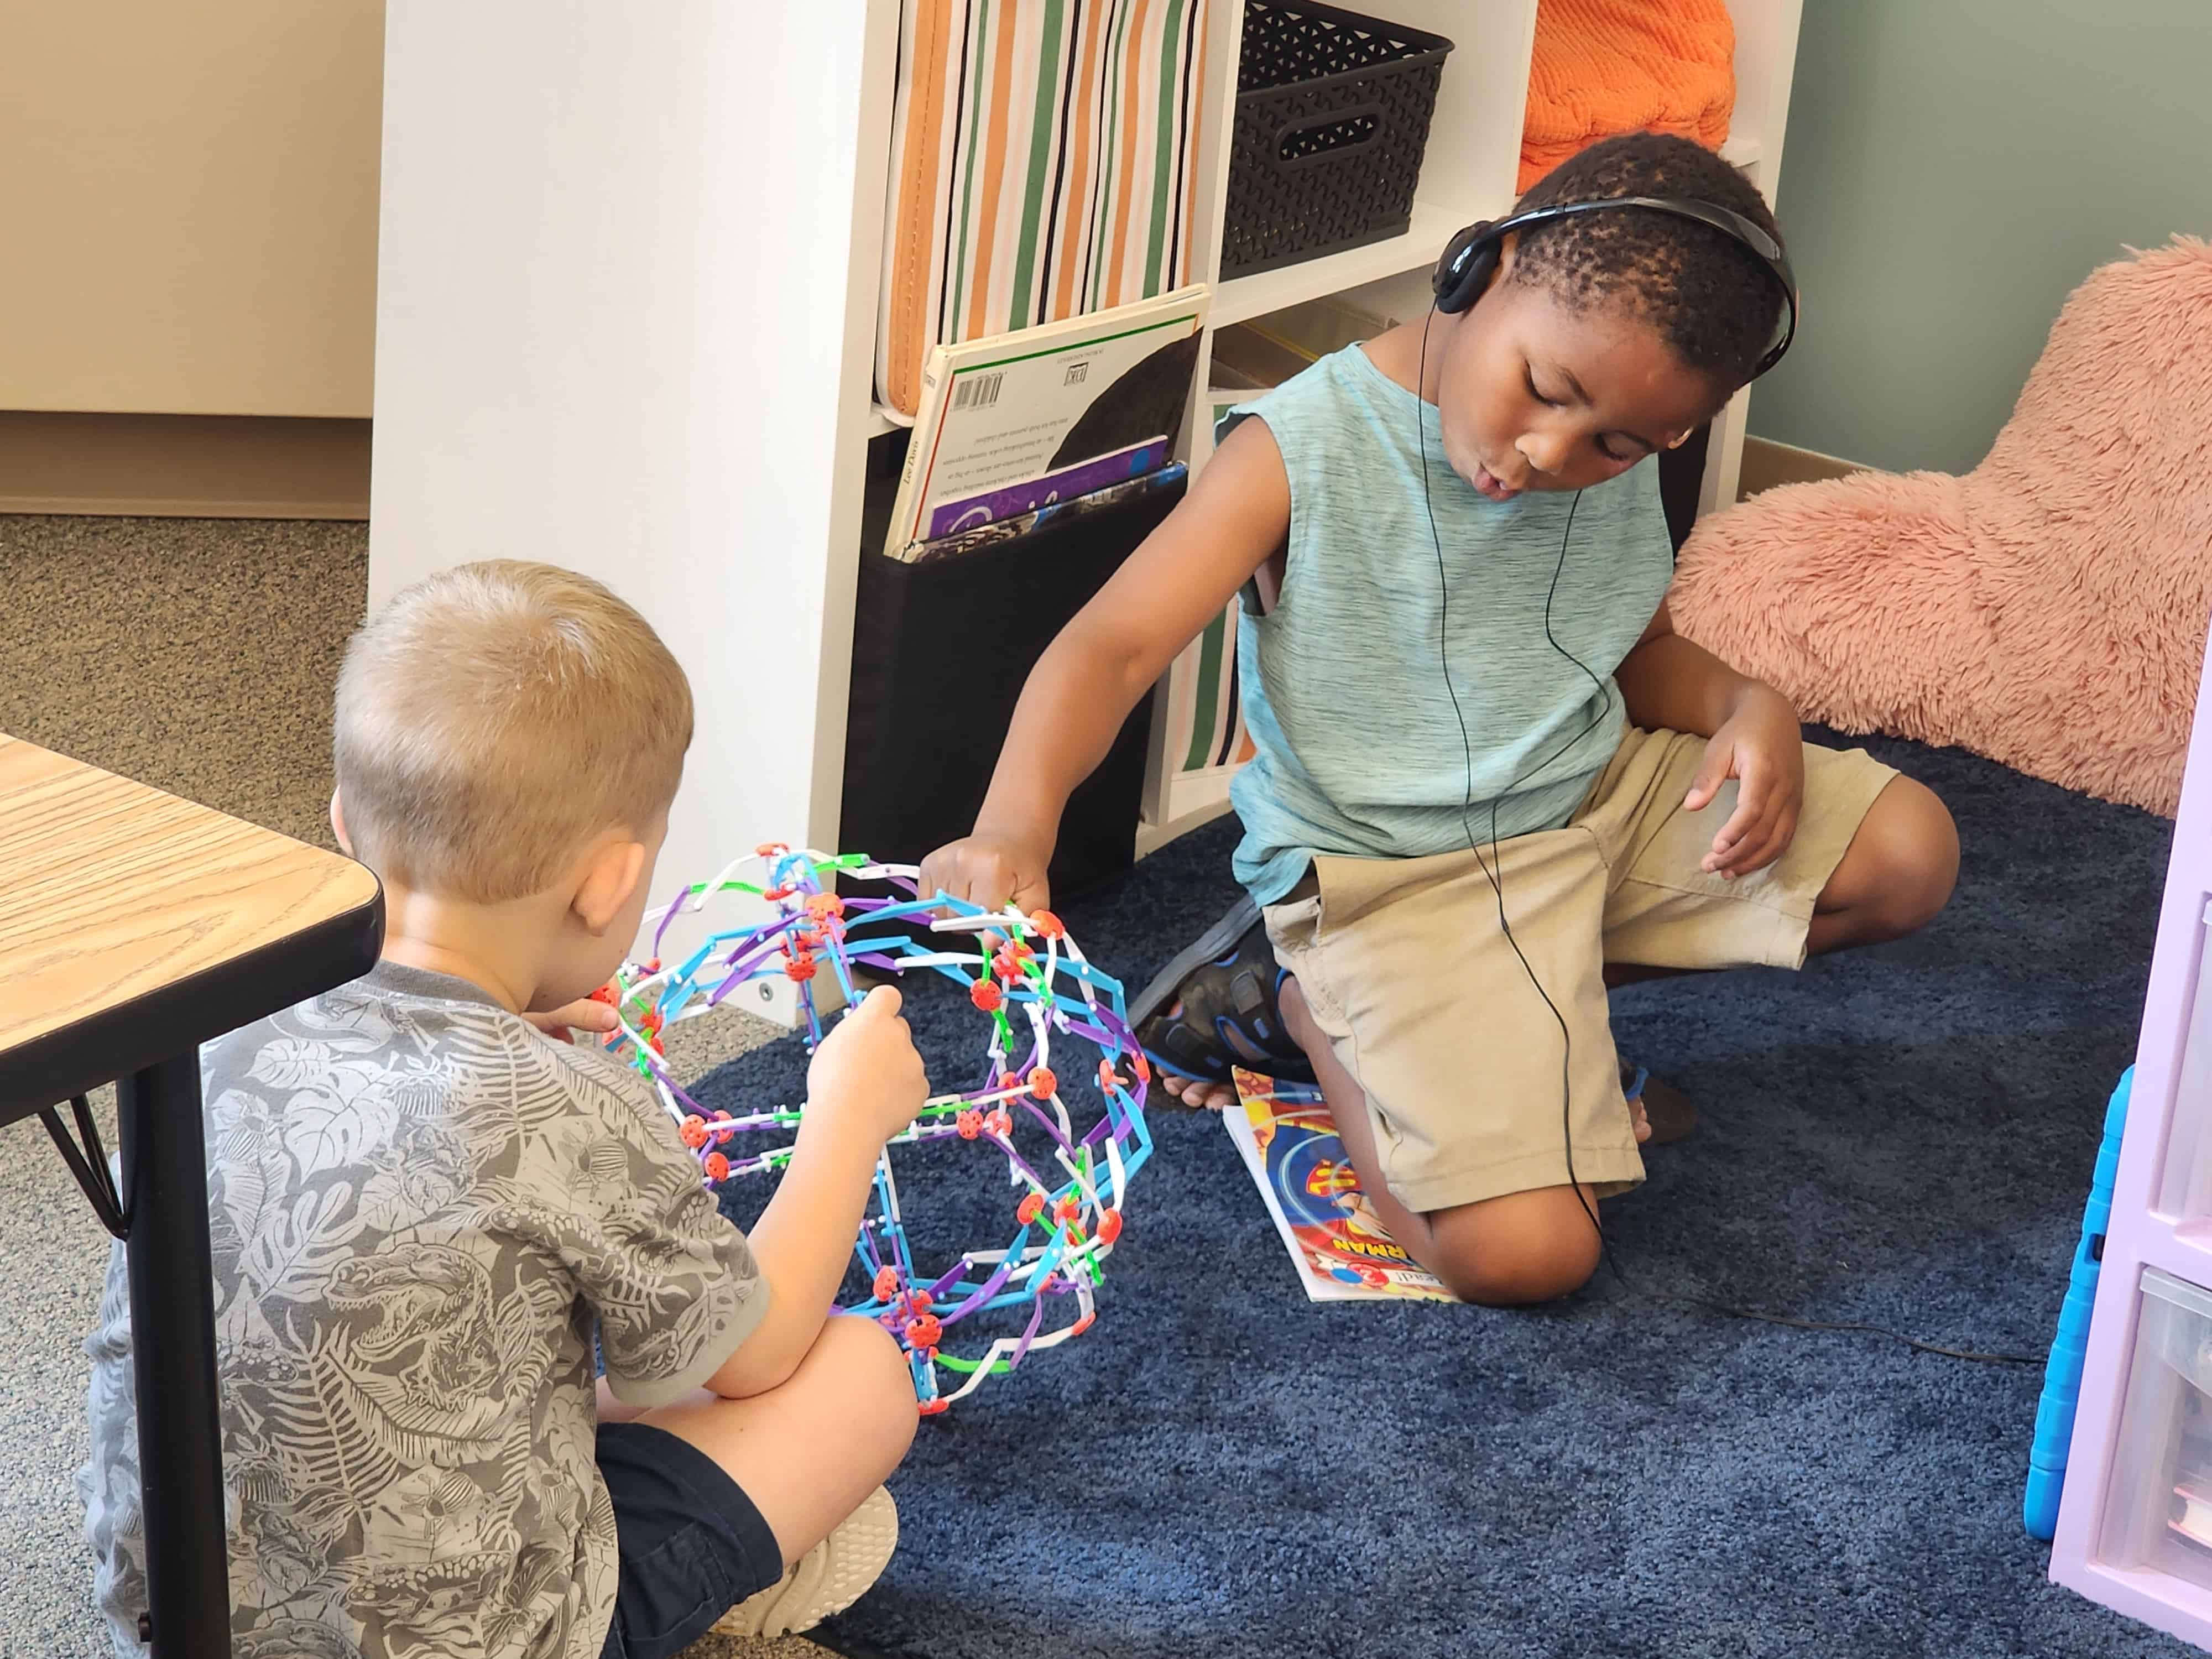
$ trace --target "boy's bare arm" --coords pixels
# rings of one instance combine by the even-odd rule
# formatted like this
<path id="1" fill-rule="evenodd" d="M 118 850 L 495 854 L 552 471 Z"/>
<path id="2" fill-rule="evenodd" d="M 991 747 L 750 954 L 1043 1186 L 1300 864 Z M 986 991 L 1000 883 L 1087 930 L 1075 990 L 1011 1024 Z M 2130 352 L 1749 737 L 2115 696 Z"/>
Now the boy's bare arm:
<path id="1" fill-rule="evenodd" d="M 1630 720 L 1641 729 L 1681 732 L 1710 738 L 1738 711 L 1746 696 L 1761 692 L 1778 698 L 1771 688 L 1729 667 L 1723 660 L 1675 633 L 1669 607 L 1663 601 L 1650 624 L 1615 672 Z"/>
<path id="2" fill-rule="evenodd" d="M 1182 502 L 1046 650 L 1024 687 L 972 836 L 936 851 L 923 865 L 923 884 L 993 908 L 1008 901 L 1032 909 L 1046 902 L 1045 872 L 1067 798 L 1104 757 L 1129 712 L 1172 661 L 1284 543 L 1289 526 L 1290 491 L 1280 454 L 1263 421 L 1248 418 L 1229 434 Z"/>
<path id="3" fill-rule="evenodd" d="M 781 1177 L 771 1202 L 747 1237 L 770 1293 L 768 1311 L 758 1327 L 708 1382 L 709 1390 L 726 1398 L 745 1398 L 778 1387 L 794 1372 L 830 1316 L 860 1224 L 880 1144 L 868 1146 L 865 1136 L 834 1133 L 817 1139 L 794 1158 Z"/>
<path id="4" fill-rule="evenodd" d="M 725 1398 L 742 1398 L 768 1391 L 789 1379 L 820 1334 L 835 1303 L 870 1193 L 876 1159 L 887 1139 L 911 1122 L 927 1095 L 927 1080 L 894 988 L 879 987 L 830 1031 L 809 1068 L 808 1102 L 791 1161 L 748 1241 L 770 1295 L 766 1316 L 706 1385 Z"/>

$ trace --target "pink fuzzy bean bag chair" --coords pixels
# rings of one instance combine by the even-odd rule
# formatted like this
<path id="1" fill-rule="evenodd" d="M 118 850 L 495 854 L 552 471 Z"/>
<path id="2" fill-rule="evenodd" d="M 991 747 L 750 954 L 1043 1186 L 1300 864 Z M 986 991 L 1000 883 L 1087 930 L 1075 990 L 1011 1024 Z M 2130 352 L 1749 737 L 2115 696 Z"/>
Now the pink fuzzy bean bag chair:
<path id="1" fill-rule="evenodd" d="M 2011 416 L 1983 464 L 1969 476 L 1874 473 L 1775 489 L 1701 523 L 1685 547 L 1672 606 L 1681 633 L 1790 696 L 1803 716 L 1852 732 L 1880 732 L 1975 751 L 2062 786 L 2171 816 L 2176 809 L 2212 599 L 2212 245 L 2180 236 L 2170 245 L 2099 269 L 2069 297 Z"/>

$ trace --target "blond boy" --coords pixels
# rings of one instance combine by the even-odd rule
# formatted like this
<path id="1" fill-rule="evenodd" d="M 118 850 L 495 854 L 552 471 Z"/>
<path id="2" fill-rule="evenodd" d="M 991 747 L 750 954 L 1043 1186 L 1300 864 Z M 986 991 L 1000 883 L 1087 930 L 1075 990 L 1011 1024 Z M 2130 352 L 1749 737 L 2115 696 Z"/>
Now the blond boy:
<path id="1" fill-rule="evenodd" d="M 773 1633 L 804 1626 L 857 1596 L 889 1559 L 896 1517 L 880 1485 L 908 1449 L 916 1416 L 904 1361 L 880 1328 L 830 1314 L 881 1145 L 915 1115 L 927 1085 L 894 992 L 878 991 L 824 1042 L 809 1071 L 809 1109 L 789 1170 L 749 1239 L 722 1217 L 650 1088 L 595 1045 L 557 1042 L 636 935 L 693 724 L 684 672 L 642 618 L 594 581 L 542 565 L 497 561 L 446 571 L 396 596 L 349 645 L 336 700 L 334 830 L 385 884 L 388 938 L 369 976 L 210 1045 L 204 1057 L 234 1635 L 240 1657 L 660 1659 L 714 1628 Z M 137 1655 L 144 1584 L 127 1305 L 118 1251 L 93 1339 L 92 1461 L 79 1479 L 115 1652 Z"/>

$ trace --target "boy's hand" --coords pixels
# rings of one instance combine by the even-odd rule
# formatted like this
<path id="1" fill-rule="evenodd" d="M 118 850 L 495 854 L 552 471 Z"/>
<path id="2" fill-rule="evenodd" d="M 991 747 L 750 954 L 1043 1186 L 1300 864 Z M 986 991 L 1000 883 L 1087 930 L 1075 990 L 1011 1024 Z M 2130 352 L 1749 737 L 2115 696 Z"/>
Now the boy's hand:
<path id="1" fill-rule="evenodd" d="M 1799 722 L 1786 699 L 1769 686 L 1753 685 L 1709 741 L 1701 765 L 1682 805 L 1694 812 L 1710 804 L 1728 778 L 1740 781 L 1737 808 L 1717 835 L 1700 866 L 1706 872 L 1733 878 L 1750 874 L 1776 860 L 1790 845 L 1797 825 L 1804 790 L 1803 747 Z"/>
<path id="2" fill-rule="evenodd" d="M 902 997 L 896 988 L 880 986 L 836 1024 L 818 1048 L 808 1068 L 808 1122 L 849 1126 L 866 1134 L 871 1152 L 912 1122 L 927 1095 L 925 1067 L 900 1011 Z"/>
<path id="3" fill-rule="evenodd" d="M 940 892 L 995 912 L 1010 905 L 1027 913 L 1048 907 L 1050 897 L 1046 873 L 1051 849 L 982 831 L 938 848 L 922 862 L 918 885 L 923 897 Z"/>
<path id="4" fill-rule="evenodd" d="M 603 1036 L 615 1031 L 618 1024 L 615 1009 L 605 1003 L 586 998 L 544 1012 L 525 1011 L 521 1017 L 547 1036 L 563 1042 L 574 1042 L 571 1032 L 578 1030 Z"/>

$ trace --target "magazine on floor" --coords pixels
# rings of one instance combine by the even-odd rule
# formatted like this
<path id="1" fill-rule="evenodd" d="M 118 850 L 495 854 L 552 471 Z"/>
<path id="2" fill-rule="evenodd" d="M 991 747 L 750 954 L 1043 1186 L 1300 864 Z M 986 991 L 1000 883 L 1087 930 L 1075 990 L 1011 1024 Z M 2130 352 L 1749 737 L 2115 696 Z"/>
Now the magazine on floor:
<path id="1" fill-rule="evenodd" d="M 1239 1070 L 1234 1076 L 1240 1103 L 1224 1110 L 1222 1118 L 1255 1181 L 1310 1299 L 1316 1301 L 1407 1298 L 1449 1301 L 1449 1295 L 1392 1239 L 1368 1205 L 1320 1092 L 1310 1085 L 1283 1083 Z"/>

